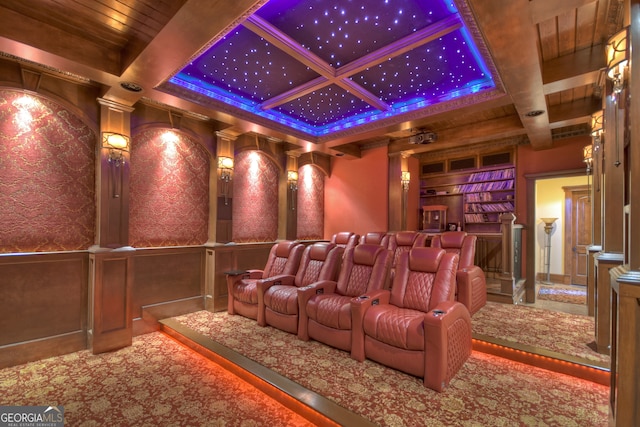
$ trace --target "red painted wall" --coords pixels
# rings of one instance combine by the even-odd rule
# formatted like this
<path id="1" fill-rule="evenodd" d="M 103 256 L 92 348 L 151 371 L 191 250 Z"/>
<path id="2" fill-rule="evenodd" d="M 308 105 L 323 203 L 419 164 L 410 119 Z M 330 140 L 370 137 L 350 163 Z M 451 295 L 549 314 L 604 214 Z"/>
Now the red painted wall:
<path id="1" fill-rule="evenodd" d="M 339 158 L 332 158 L 331 175 L 326 179 L 325 188 L 325 215 L 324 238 L 328 239 L 334 234 L 341 231 L 352 231 L 361 235 L 371 231 L 387 231 L 388 225 L 388 153 L 387 146 L 363 151 L 361 158 L 355 160 Z"/>

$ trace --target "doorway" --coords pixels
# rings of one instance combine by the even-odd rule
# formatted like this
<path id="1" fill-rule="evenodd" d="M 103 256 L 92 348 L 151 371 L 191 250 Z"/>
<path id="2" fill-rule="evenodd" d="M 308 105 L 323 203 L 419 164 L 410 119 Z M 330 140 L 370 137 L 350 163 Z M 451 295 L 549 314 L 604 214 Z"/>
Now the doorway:
<path id="1" fill-rule="evenodd" d="M 575 314 L 586 314 L 586 277 L 588 269 L 588 247 L 591 243 L 591 203 L 586 175 L 572 175 L 536 179 L 534 187 L 535 199 L 535 275 L 535 295 L 532 302 L 538 307 L 558 311 L 569 311 Z M 585 293 L 585 304 L 556 304 L 548 299 L 548 292 L 562 294 Z M 542 219 L 556 219 L 545 231 L 545 223 Z"/>

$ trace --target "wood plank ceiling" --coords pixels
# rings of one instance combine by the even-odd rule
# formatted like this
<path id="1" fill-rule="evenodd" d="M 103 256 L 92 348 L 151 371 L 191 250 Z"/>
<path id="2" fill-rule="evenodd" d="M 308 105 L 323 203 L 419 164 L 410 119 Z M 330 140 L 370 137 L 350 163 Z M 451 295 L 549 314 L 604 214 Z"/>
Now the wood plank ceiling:
<path id="1" fill-rule="evenodd" d="M 360 133 L 355 133 L 319 143 L 312 143 L 204 106 L 157 89 L 203 48 L 247 18 L 263 4 L 265 0 L 101 0 L 4 0 L 0 6 L 0 59 L 19 62 L 26 68 L 57 70 L 62 74 L 77 76 L 103 88 L 104 98 L 132 106 L 139 102 L 149 102 L 179 111 L 189 111 L 210 119 L 217 128 L 241 134 L 252 130 L 285 141 L 292 150 L 306 151 L 310 149 L 332 155 L 346 153 L 357 158 L 363 147 L 388 142 L 390 152 L 416 154 L 459 148 L 501 140 L 530 144 L 536 149 L 547 149 L 564 136 L 587 132 L 591 114 L 601 108 L 603 88 L 604 44 L 609 37 L 622 27 L 623 0 L 467 0 L 465 5 L 470 10 L 490 53 L 505 91 L 504 95 L 470 105 L 460 102 L 454 109 Z M 430 130 L 438 135 L 437 141 L 427 145 L 409 144 L 409 138 L 418 130 Z M 134 82 L 143 90 L 134 93 L 122 87 L 122 82 Z M 536 110 L 544 112 L 531 118 L 526 114 Z"/>

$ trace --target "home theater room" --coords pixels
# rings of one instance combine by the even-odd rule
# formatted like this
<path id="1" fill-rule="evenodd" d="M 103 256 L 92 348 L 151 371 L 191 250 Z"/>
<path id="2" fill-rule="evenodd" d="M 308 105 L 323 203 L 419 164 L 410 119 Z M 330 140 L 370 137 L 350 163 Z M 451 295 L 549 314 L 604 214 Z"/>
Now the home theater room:
<path id="1" fill-rule="evenodd" d="M 640 0 L 3 0 L 0 9 L 0 425 L 99 426 L 640 426 L 640 226 L 640 187 L 640 121 L 640 67 L 632 68 L 640 47 Z"/>

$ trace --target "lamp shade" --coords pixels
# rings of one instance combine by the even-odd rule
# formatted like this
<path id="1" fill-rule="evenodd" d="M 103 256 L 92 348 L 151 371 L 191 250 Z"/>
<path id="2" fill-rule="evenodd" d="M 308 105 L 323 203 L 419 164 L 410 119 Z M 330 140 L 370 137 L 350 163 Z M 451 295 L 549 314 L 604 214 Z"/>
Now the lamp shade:
<path id="1" fill-rule="evenodd" d="M 583 161 L 586 163 L 588 163 L 592 161 L 593 155 L 593 147 L 592 145 L 588 145 L 583 148 Z"/>
<path id="2" fill-rule="evenodd" d="M 115 149 L 123 151 L 129 151 L 129 138 L 124 135 L 116 133 L 105 132 L 103 135 L 103 147 L 111 149 Z"/>
<path id="3" fill-rule="evenodd" d="M 232 158 L 222 156 L 218 158 L 218 168 L 221 169 L 233 169 L 234 165 L 234 162 Z"/>
<path id="4" fill-rule="evenodd" d="M 613 80 L 620 79 L 628 62 L 629 56 L 628 28 L 624 28 L 609 39 L 605 48 L 607 67 L 607 76 Z"/>
<path id="5" fill-rule="evenodd" d="M 604 128 L 604 112 L 605 111 L 601 110 L 591 115 L 591 135 L 596 136 L 601 134 Z"/>

